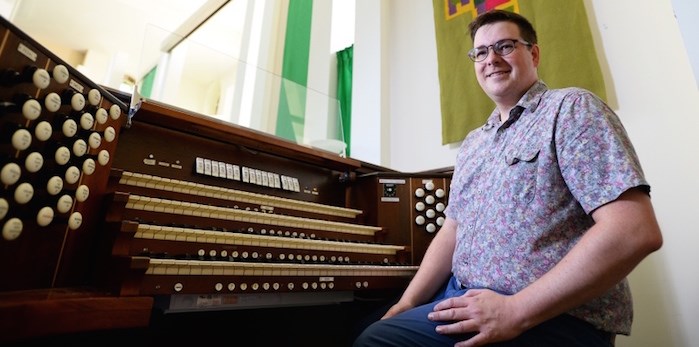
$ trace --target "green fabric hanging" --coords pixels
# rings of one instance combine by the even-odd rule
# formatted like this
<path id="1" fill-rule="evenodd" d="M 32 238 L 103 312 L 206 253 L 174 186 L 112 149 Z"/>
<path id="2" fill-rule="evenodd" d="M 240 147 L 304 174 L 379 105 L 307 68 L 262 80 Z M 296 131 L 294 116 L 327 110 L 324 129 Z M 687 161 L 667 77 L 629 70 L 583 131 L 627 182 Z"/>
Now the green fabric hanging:
<path id="1" fill-rule="evenodd" d="M 337 59 L 337 96 L 340 105 L 341 119 L 342 140 L 347 144 L 346 151 L 346 155 L 350 157 L 351 143 L 351 121 L 352 87 L 353 59 L 353 45 L 352 45 L 336 53 Z"/>
<path id="2" fill-rule="evenodd" d="M 530 20 L 537 32 L 541 49 L 539 76 L 550 88 L 557 88 L 575 86 L 590 90 L 604 100 L 607 98 L 605 86 L 593 41 L 583 0 L 552 1 L 548 0 L 433 0 L 434 18 L 437 49 L 442 121 L 442 143 L 447 144 L 461 141 L 469 131 L 482 125 L 494 108 L 494 104 L 481 89 L 476 79 L 473 64 L 467 56 L 468 50 L 473 46 L 468 30 L 468 25 L 477 14 L 492 8 L 508 10 L 521 14 Z"/>
<path id="3" fill-rule="evenodd" d="M 313 0 L 289 0 L 282 69 L 282 77 L 277 120 L 275 134 L 295 142 L 299 142 L 303 139 L 304 133 L 308 70 L 308 64 L 310 51 L 311 23 Z"/>

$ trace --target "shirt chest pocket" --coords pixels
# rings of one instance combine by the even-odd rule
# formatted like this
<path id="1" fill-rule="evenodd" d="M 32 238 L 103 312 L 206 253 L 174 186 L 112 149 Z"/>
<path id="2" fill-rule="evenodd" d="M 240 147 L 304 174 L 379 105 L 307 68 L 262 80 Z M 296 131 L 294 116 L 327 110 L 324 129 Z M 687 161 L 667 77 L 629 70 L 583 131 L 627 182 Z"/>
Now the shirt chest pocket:
<path id="1" fill-rule="evenodd" d="M 504 174 L 507 176 L 505 187 L 505 191 L 503 191 L 502 197 L 508 200 L 512 203 L 530 203 L 536 194 L 536 187 L 540 148 L 536 147 L 523 147 L 521 148 L 513 148 L 505 152 L 505 161 L 506 165 Z"/>

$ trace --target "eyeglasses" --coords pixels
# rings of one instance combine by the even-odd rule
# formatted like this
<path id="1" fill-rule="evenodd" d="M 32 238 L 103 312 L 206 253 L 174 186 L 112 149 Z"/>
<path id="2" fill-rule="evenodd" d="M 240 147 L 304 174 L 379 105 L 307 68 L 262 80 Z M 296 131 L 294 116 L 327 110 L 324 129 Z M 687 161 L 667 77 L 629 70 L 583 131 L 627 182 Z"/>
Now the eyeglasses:
<path id="1" fill-rule="evenodd" d="M 493 48 L 494 53 L 500 56 L 505 56 L 513 52 L 516 47 L 516 44 L 519 43 L 529 47 L 533 45 L 526 41 L 519 39 L 503 39 L 491 45 L 487 46 L 483 46 L 475 47 L 468 51 L 468 55 L 471 60 L 475 62 L 479 62 L 485 60 L 489 53 L 489 48 Z"/>

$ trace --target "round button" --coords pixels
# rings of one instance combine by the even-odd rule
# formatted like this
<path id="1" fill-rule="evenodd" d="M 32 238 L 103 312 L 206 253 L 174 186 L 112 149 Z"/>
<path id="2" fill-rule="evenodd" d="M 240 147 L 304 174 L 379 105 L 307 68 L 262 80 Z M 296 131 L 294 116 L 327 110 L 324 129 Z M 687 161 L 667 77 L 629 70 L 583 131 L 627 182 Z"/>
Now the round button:
<path id="1" fill-rule="evenodd" d="M 91 89 L 88 93 L 88 100 L 89 104 L 93 106 L 97 106 L 101 100 L 101 94 L 99 90 L 95 89 Z"/>
<path id="2" fill-rule="evenodd" d="M 69 138 L 73 137 L 77 133 L 78 127 L 77 123 L 73 119 L 69 119 L 64 122 L 63 123 L 61 129 L 64 136 Z"/>
<path id="3" fill-rule="evenodd" d="M 7 214 L 7 213 L 9 210 L 9 205 L 8 201 L 4 198 L 0 197 L 0 220 L 4 219 Z"/>
<path id="4" fill-rule="evenodd" d="M 68 226 L 71 230 L 75 230 L 79 228 L 82 224 L 83 220 L 82 214 L 79 212 L 73 212 L 70 216 L 68 220 Z"/>
<path id="5" fill-rule="evenodd" d="M 54 158 L 56 163 L 59 165 L 64 165 L 68 163 L 70 159 L 70 151 L 67 147 L 63 146 L 61 146 L 56 150 Z"/>
<path id="6" fill-rule="evenodd" d="M 101 150 L 98 155 L 98 163 L 103 166 L 107 165 L 108 164 L 110 159 L 110 155 L 108 151 L 106 150 Z"/>
<path id="7" fill-rule="evenodd" d="M 86 185 L 81 185 L 77 188 L 75 196 L 78 202 L 83 202 L 87 200 L 89 196 L 90 192 L 89 187 Z M 211 251 L 214 253 L 211 257 L 215 256 L 215 251 Z"/>
<path id="8" fill-rule="evenodd" d="M 425 202 L 430 205 L 435 203 L 435 199 L 434 196 L 430 195 L 429 195 L 425 197 Z"/>
<path id="9" fill-rule="evenodd" d="M 38 69 L 33 73 L 32 77 L 32 81 L 35 86 L 40 89 L 45 89 L 49 86 L 50 82 L 50 76 L 48 72 L 44 69 Z"/>
<path id="10" fill-rule="evenodd" d="M 48 111 L 52 112 L 56 112 L 60 109 L 61 103 L 62 105 L 60 96 L 56 93 L 54 92 L 50 92 L 52 93 L 47 94 L 44 100 L 44 105 Z"/>
<path id="11" fill-rule="evenodd" d="M 440 216 L 436 219 L 436 223 L 438 226 L 442 226 L 444 224 L 445 218 Z"/>
<path id="12" fill-rule="evenodd" d="M 418 225 L 423 225 L 425 222 L 426 221 L 424 216 L 420 215 L 418 215 L 415 219 L 415 223 Z"/>
<path id="13" fill-rule="evenodd" d="M 51 138 L 52 132 L 52 128 L 50 123 L 46 121 L 40 121 L 36 126 L 34 131 L 35 135 L 36 138 L 40 141 L 46 141 Z"/>
<path id="14" fill-rule="evenodd" d="M 71 166 L 66 170 L 65 175 L 65 182 L 72 185 L 73 184 L 77 183 L 80 177 L 80 170 L 75 166 Z"/>
<path id="15" fill-rule="evenodd" d="M 214 287 L 215 291 L 221 291 L 223 288 L 223 284 L 221 283 L 216 283 Z"/>
<path id="16" fill-rule="evenodd" d="M 426 229 L 428 233 L 434 233 L 436 230 L 436 226 L 432 223 L 430 223 L 426 225 Z"/>
<path id="17" fill-rule="evenodd" d="M 100 147 L 102 138 L 101 137 L 99 133 L 95 132 L 94 132 L 90 134 L 88 140 L 90 148 L 95 149 L 96 149 Z"/>
<path id="18" fill-rule="evenodd" d="M 85 106 L 85 96 L 79 93 L 74 93 L 76 94 L 73 94 L 70 100 L 70 104 L 73 110 L 76 111 L 81 111 Z"/>
<path id="19" fill-rule="evenodd" d="M 25 118 L 29 120 L 33 120 L 37 119 L 40 115 L 42 110 L 41 105 L 37 100 L 33 99 L 28 99 L 30 100 L 25 101 L 22 107 L 22 113 Z"/>
<path id="20" fill-rule="evenodd" d="M 416 203 L 415 208 L 418 211 L 423 211 L 425 209 L 425 205 L 422 201 Z"/>
<path id="21" fill-rule="evenodd" d="M 116 105 L 112 105 L 109 110 L 109 114 L 112 119 L 115 120 L 119 119 L 120 116 L 122 111 L 120 107 Z"/>
<path id="22" fill-rule="evenodd" d="M 40 153 L 36 152 L 31 152 L 27 157 L 25 161 L 25 168 L 26 168 L 28 172 L 34 173 L 39 171 L 42 167 L 44 162 L 43 157 Z"/>
<path id="23" fill-rule="evenodd" d="M 431 181 L 429 181 L 425 183 L 425 187 L 427 191 L 431 191 L 434 190 L 435 186 L 433 182 Z"/>
<path id="24" fill-rule="evenodd" d="M 22 221 L 18 218 L 12 218 L 4 223 L 2 231 L 2 235 L 4 239 L 9 241 L 17 239 L 20 235 L 22 231 L 23 227 Z"/>
<path id="25" fill-rule="evenodd" d="M 109 116 L 108 115 L 107 111 L 103 108 L 99 108 L 96 112 L 95 115 L 96 121 L 100 124 L 105 124 L 107 121 Z"/>
<path id="26" fill-rule="evenodd" d="M 49 225 L 52 221 L 54 217 L 54 210 L 49 207 L 42 207 L 37 214 L 37 224 L 40 226 L 44 227 Z"/>
<path id="27" fill-rule="evenodd" d="M 116 137 L 116 131 L 113 127 L 109 126 L 104 130 L 104 137 L 105 141 L 110 142 L 114 141 L 114 140 Z"/>
<path id="28" fill-rule="evenodd" d="M 81 157 L 88 152 L 87 151 L 88 146 L 84 139 L 79 139 L 74 142 L 72 148 L 73 150 L 73 154 L 77 157 Z"/>
<path id="29" fill-rule="evenodd" d="M 29 182 L 25 182 L 18 185 L 14 193 L 14 197 L 15 201 L 19 204 L 25 204 L 29 202 L 33 198 L 34 192 L 34 188 Z"/>
<path id="30" fill-rule="evenodd" d="M 15 163 L 6 163 L 0 171 L 0 180 L 6 185 L 13 185 L 18 181 L 21 176 L 21 169 L 19 165 Z"/>
<path id="31" fill-rule="evenodd" d="M 70 75 L 68 69 L 63 65 L 60 64 L 55 66 L 52 73 L 54 80 L 56 80 L 59 84 L 63 84 L 67 82 L 69 78 Z"/>
<path id="32" fill-rule="evenodd" d="M 54 196 L 58 194 L 63 188 L 63 180 L 61 177 L 57 176 L 53 176 L 48 180 L 47 185 L 47 191 L 50 195 Z"/>
<path id="33" fill-rule="evenodd" d="M 234 291 L 236 286 L 235 283 L 231 283 L 233 282 L 229 283 L 227 287 L 229 291 Z"/>
<path id="34" fill-rule="evenodd" d="M 439 198 L 443 198 L 445 195 L 445 190 L 441 188 L 440 188 L 436 190 L 435 195 Z"/>
<path id="35" fill-rule="evenodd" d="M 56 207 L 57 211 L 60 213 L 65 213 L 69 212 L 72 207 L 73 203 L 73 198 L 66 194 L 60 197 L 57 202 Z"/>
<path id="36" fill-rule="evenodd" d="M 442 212 L 444 211 L 446 207 L 444 203 L 440 202 L 436 204 L 435 208 L 438 212 Z"/>
<path id="37" fill-rule="evenodd" d="M 32 139 L 32 135 L 28 130 L 24 129 L 17 129 L 13 134 L 11 138 L 11 142 L 13 147 L 17 150 L 22 151 L 26 149 L 30 146 Z"/>
<path id="38" fill-rule="evenodd" d="M 425 190 L 421 188 L 419 188 L 415 190 L 415 196 L 419 198 L 422 198 L 425 194 Z"/>
<path id="39" fill-rule="evenodd" d="M 179 282 L 177 283 L 173 286 L 174 291 L 178 292 L 182 291 L 183 287 L 183 284 Z"/>
<path id="40" fill-rule="evenodd" d="M 427 217 L 428 218 L 434 218 L 436 216 L 436 212 L 432 209 L 428 209 L 425 213 L 425 214 Z"/>
<path id="41" fill-rule="evenodd" d="M 83 130 L 91 130 L 94 124 L 94 118 L 91 113 L 86 112 L 81 115 L 80 120 L 80 125 Z"/>
<path id="42" fill-rule="evenodd" d="M 82 170 L 85 175 L 90 175 L 94 173 L 96 168 L 96 164 L 94 160 L 90 158 L 89 158 L 84 161 L 82 166 Z"/>

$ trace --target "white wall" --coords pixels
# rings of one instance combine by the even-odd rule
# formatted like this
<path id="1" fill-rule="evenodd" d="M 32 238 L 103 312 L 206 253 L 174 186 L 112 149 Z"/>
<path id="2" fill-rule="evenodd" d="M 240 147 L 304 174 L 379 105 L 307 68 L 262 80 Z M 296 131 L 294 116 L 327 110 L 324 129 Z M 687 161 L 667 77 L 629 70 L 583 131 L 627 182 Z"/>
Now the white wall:
<path id="1" fill-rule="evenodd" d="M 699 346 L 699 330 L 695 327 L 699 319 L 699 277 L 695 268 L 699 261 L 699 235 L 695 217 L 697 210 L 699 161 L 696 154 L 699 142 L 699 94 L 670 0 L 643 1 L 623 0 L 586 0 L 586 5 L 596 38 L 608 88 L 613 94 L 610 103 L 623 121 L 639 155 L 652 188 L 652 198 L 665 238 L 664 247 L 646 259 L 630 276 L 635 305 L 635 318 L 631 337 L 617 338 L 617 346 Z M 381 116 L 389 118 L 390 127 L 383 129 L 381 137 L 390 139 L 388 151 L 391 155 L 378 163 L 402 171 L 419 171 L 453 165 L 456 149 L 454 145 L 442 146 L 435 44 L 431 1 L 417 0 L 389 0 L 381 29 L 387 33 L 385 53 L 390 61 L 388 72 L 389 97 L 387 110 Z M 361 42 L 362 31 L 357 30 L 357 42 Z M 358 7 L 357 18 L 364 16 Z M 356 72 L 362 65 L 355 65 Z"/>

